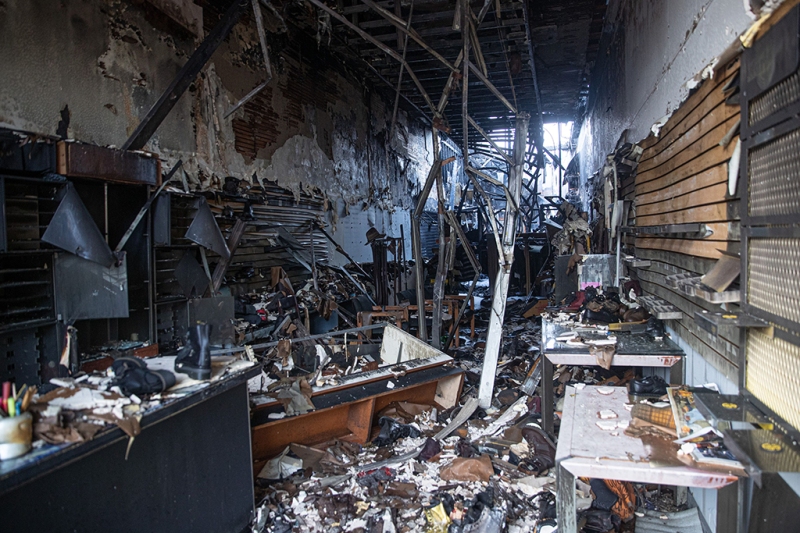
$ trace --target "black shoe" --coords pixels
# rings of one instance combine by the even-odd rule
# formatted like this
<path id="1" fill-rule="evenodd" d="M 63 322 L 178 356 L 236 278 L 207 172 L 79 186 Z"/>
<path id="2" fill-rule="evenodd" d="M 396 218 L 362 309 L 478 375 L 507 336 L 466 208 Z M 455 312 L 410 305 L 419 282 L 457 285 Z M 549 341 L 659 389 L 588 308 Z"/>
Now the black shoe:
<path id="1" fill-rule="evenodd" d="M 586 322 L 595 323 L 602 323 L 607 324 L 620 322 L 620 317 L 603 309 L 599 311 L 592 311 L 588 309 L 584 313 L 584 318 Z"/>
<path id="2" fill-rule="evenodd" d="M 193 379 L 198 380 L 207 380 L 211 378 L 210 334 L 211 326 L 207 324 L 203 324 L 190 327 L 188 337 L 188 341 L 178 354 L 176 358 L 174 368 L 176 372 L 186 374 Z"/>
<path id="3" fill-rule="evenodd" d="M 639 378 L 632 380 L 629 385 L 629 394 L 636 396 L 656 396 L 660 397 L 666 394 L 668 385 L 663 379 L 658 376 L 646 376 L 648 377 Z"/>

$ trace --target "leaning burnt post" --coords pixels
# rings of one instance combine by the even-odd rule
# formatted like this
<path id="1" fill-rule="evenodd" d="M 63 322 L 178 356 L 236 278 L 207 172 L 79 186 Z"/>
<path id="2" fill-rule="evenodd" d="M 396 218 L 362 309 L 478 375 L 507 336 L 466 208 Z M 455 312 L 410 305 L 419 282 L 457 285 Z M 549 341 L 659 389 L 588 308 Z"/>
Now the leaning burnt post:
<path id="1" fill-rule="evenodd" d="M 425 277 L 421 245 L 420 222 L 426 202 L 437 176 L 441 176 L 442 161 L 439 159 L 437 130 L 433 127 L 434 149 L 434 161 L 419 197 L 415 208 L 411 215 L 412 237 L 412 249 L 416 272 L 416 289 L 418 309 L 418 337 L 427 343 L 428 339 L 424 307 L 425 303 L 424 282 Z"/>
<path id="2" fill-rule="evenodd" d="M 508 189 L 513 202 L 507 202 L 502 241 L 502 248 L 499 260 L 500 265 L 494 286 L 494 290 L 479 392 L 479 405 L 483 408 L 491 407 L 498 358 L 503 336 L 503 323 L 510 277 L 514 256 L 514 247 L 516 235 L 516 227 L 526 152 L 527 138 L 530 116 L 526 113 L 517 114 L 515 133 L 513 158 L 514 162 L 509 171 Z"/>
<path id="3" fill-rule="evenodd" d="M 444 296 L 444 286 L 447 273 L 447 257 L 445 245 L 445 228 L 446 222 L 444 200 L 444 192 L 442 174 L 441 170 L 436 173 L 438 217 L 439 247 L 437 267 L 433 290 L 433 314 L 431 338 L 432 347 L 441 349 L 442 303 Z M 434 129 L 433 143 L 434 157 L 438 159 L 440 152 L 438 135 Z M 424 316 L 424 304 L 419 303 L 421 321 Z"/>

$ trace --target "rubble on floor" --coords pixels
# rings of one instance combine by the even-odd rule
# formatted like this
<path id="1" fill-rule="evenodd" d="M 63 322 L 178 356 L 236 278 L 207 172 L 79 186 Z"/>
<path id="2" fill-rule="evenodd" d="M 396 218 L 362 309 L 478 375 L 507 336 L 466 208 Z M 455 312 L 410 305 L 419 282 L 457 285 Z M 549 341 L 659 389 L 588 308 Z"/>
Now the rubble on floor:
<path id="1" fill-rule="evenodd" d="M 554 518 L 555 479 L 549 474 L 554 462 L 555 447 L 540 445 L 545 438 L 535 419 L 527 415 L 529 397 L 511 405 L 489 411 L 475 410 L 466 423 L 455 428 L 453 434 L 437 439 L 436 435 L 467 406 L 457 407 L 449 412 L 437 413 L 434 406 L 395 405 L 382 416 L 380 434 L 371 444 L 363 447 L 340 441 L 332 441 L 310 447 L 291 445 L 285 453 L 295 458 L 291 474 L 269 480 L 281 471 L 268 464 L 257 477 L 257 492 L 260 496 L 259 515 L 253 531 L 487 531 L 532 531 L 541 517 Z M 416 452 L 412 458 L 407 458 L 408 452 Z"/>
<path id="2" fill-rule="evenodd" d="M 523 317 L 537 302 L 511 296 L 508 304 L 492 408 L 478 409 L 476 396 L 480 378 L 484 345 L 481 335 L 488 320 L 488 310 L 477 304 L 475 340 L 464 337 L 462 346 L 452 349 L 452 364 L 464 370 L 465 379 L 458 406 L 446 410 L 433 403 L 394 402 L 375 414 L 369 442 L 363 445 L 336 438 L 317 444 L 292 443 L 255 472 L 257 513 L 252 525 L 253 532 L 316 531 L 400 532 L 411 531 L 449 532 L 554 531 L 557 526 L 555 511 L 555 443 L 541 428 L 541 399 L 538 391 L 541 324 L 539 317 Z M 579 523 L 582 531 L 633 531 L 636 517 L 649 509 L 676 511 L 686 507 L 665 505 L 649 487 L 623 482 L 595 480 L 578 481 Z M 313 374 L 286 367 L 292 357 L 276 348 L 265 355 L 262 393 L 275 397 L 299 381 L 316 385 L 315 379 L 340 376 L 364 368 L 354 364 L 345 345 L 338 343 L 327 344 L 334 357 L 320 356 Z M 556 401 L 559 409 L 566 386 L 575 383 L 623 386 L 635 378 L 632 368 L 560 367 L 555 371 Z M 604 298 L 601 291 L 590 292 L 589 302 L 621 302 L 615 295 Z M 562 320 L 581 321 L 581 314 L 559 315 Z M 380 365 L 380 357 L 373 353 L 368 364 Z M 297 343 L 283 347 L 297 354 Z M 614 311 L 623 319 L 622 303 Z"/>

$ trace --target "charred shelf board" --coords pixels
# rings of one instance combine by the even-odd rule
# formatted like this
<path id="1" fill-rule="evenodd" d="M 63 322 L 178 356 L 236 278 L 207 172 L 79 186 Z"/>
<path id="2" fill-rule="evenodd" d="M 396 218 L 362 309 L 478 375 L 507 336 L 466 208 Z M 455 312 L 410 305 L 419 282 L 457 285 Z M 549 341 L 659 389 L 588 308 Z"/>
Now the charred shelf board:
<path id="1" fill-rule="evenodd" d="M 732 395 L 719 394 L 714 392 L 701 393 L 693 393 L 699 411 L 708 419 L 715 422 L 742 422 L 757 425 L 760 429 L 769 430 L 775 429 L 772 421 L 742 394 Z"/>
<path id="2" fill-rule="evenodd" d="M 689 273 L 680 273 L 665 277 L 665 281 L 668 286 L 674 288 L 678 289 L 684 281 L 693 277 L 693 274 Z"/>
<path id="3" fill-rule="evenodd" d="M 742 313 L 735 314 L 723 313 L 710 313 L 705 311 L 695 313 L 695 321 L 700 327 L 713 335 L 717 335 L 720 326 L 730 326 L 740 328 L 768 328 L 772 326 L 766 321 L 756 317 Z"/>
<path id="4" fill-rule="evenodd" d="M 711 303 L 717 304 L 726 303 L 738 303 L 741 299 L 741 292 L 739 288 L 735 288 L 728 290 L 718 292 L 704 285 L 701 281 L 701 276 L 695 276 L 689 273 L 673 274 L 665 278 L 667 285 L 678 290 L 686 295 L 696 297 Z"/>
<path id="5" fill-rule="evenodd" d="M 692 223 L 688 224 L 679 224 L 652 226 L 625 226 L 620 228 L 620 232 L 641 235 L 681 235 L 690 236 L 698 238 L 706 238 L 712 235 L 713 231 L 704 224 Z"/>
<path id="6" fill-rule="evenodd" d="M 741 462 L 746 463 L 746 470 L 758 485 L 761 485 L 761 473 L 800 472 L 800 448 L 790 437 L 780 432 L 761 429 L 755 430 L 724 430 L 723 435 L 725 444 L 729 449 Z"/>
<path id="7" fill-rule="evenodd" d="M 663 320 L 678 320 L 682 319 L 684 315 L 683 312 L 671 304 L 655 296 L 646 295 L 648 296 L 640 296 L 637 301 L 652 315 L 658 319 Z"/>
<path id="8" fill-rule="evenodd" d="M 161 182 L 161 171 L 159 159 L 143 152 L 133 152 L 81 143 L 60 141 L 57 146 L 57 163 L 58 173 L 64 175 L 72 177 L 80 177 L 105 180 L 113 182 L 159 186 Z"/>
<path id="9" fill-rule="evenodd" d="M 624 260 L 626 264 L 630 267 L 635 268 L 649 268 L 651 265 L 651 261 L 637 258 L 632 256 L 627 256 Z"/>

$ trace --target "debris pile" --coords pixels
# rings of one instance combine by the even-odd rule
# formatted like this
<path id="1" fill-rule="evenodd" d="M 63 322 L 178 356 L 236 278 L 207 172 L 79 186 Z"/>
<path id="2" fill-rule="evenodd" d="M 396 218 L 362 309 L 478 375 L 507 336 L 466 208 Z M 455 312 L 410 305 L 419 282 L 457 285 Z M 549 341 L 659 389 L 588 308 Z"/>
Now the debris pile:
<path id="1" fill-rule="evenodd" d="M 357 284 L 354 275 L 346 276 L 339 270 L 323 265 L 318 265 L 314 279 L 309 279 L 297 292 L 281 267 L 272 268 L 271 281 L 261 289 L 237 295 L 235 301 L 235 309 L 237 344 L 250 343 L 258 339 L 265 339 L 283 335 L 290 335 L 294 332 L 285 330 L 293 320 L 300 319 L 308 331 L 312 330 L 311 321 L 318 317 L 325 323 L 332 321 L 330 328 L 338 327 L 338 317 L 353 327 L 356 319 L 345 310 L 340 309 L 340 304 L 349 301 L 365 290 Z"/>
<path id="2" fill-rule="evenodd" d="M 439 414 L 435 406 L 401 402 L 389 406 L 379 414 L 379 434 L 364 447 L 337 440 L 309 447 L 293 444 L 272 460 L 258 474 L 257 491 L 261 499 L 253 531 L 460 531 L 532 531 L 541 520 L 555 518 L 553 473 L 555 446 L 539 427 L 536 418 L 529 415 L 530 398 L 524 397 L 511 404 L 485 411 L 477 408 L 477 401 L 466 397 L 462 405 Z"/>

